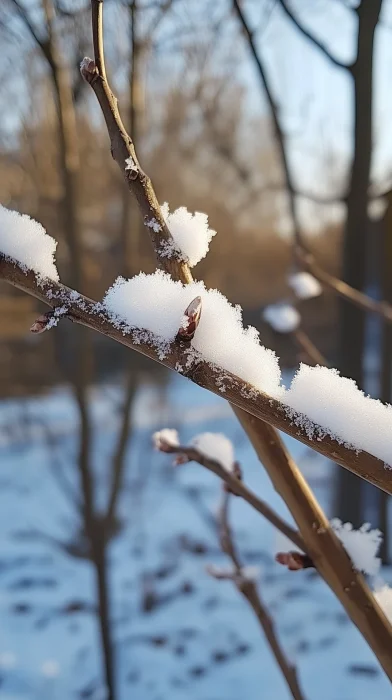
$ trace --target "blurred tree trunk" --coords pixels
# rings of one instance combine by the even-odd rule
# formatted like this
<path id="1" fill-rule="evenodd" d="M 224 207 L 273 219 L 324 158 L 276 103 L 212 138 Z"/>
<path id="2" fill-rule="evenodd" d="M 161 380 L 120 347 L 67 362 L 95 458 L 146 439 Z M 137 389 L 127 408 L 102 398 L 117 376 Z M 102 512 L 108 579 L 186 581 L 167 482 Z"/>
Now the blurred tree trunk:
<path id="1" fill-rule="evenodd" d="M 69 379 L 74 391 L 80 418 L 80 439 L 78 465 L 83 496 L 83 511 L 86 534 L 90 543 L 91 560 L 96 573 L 100 629 L 108 700 L 115 700 L 114 658 L 111 637 L 107 583 L 106 558 L 106 539 L 98 524 L 94 501 L 94 481 L 91 469 L 91 423 L 88 404 L 88 388 L 92 378 L 92 369 L 93 351 L 90 332 L 86 329 L 73 324 L 72 337 L 74 346 L 71 350 L 72 360 L 70 367 Z M 55 90 L 55 99 L 58 116 L 60 168 L 63 185 L 63 208 L 64 230 L 70 256 L 68 275 L 69 283 L 78 290 L 86 291 L 86 280 L 83 268 L 83 256 L 81 232 L 78 215 L 78 186 L 79 164 L 78 134 L 70 71 L 61 54 L 57 34 L 54 26 L 55 12 L 52 0 L 42 0 L 46 23 L 47 40 L 44 44 Z"/>
<path id="2" fill-rule="evenodd" d="M 388 206 L 383 220 L 381 256 L 382 284 L 382 298 L 391 303 L 392 301 L 392 191 L 388 196 Z M 382 326 L 381 369 L 381 400 L 386 403 L 391 403 L 391 393 L 392 385 L 391 378 L 392 356 L 392 326 L 385 321 Z M 383 541 L 381 549 L 381 556 L 383 563 L 389 564 L 389 528 L 388 515 L 389 497 L 385 492 L 380 492 L 379 501 L 379 526 L 383 534 Z"/>
<path id="3" fill-rule="evenodd" d="M 366 249 L 368 230 L 368 215 L 367 210 L 372 148 L 373 55 L 374 51 L 374 37 L 383 0 L 363 0 L 356 11 L 358 18 L 357 58 L 351 70 L 354 84 L 354 150 L 347 206 L 347 217 L 344 235 L 342 280 L 359 290 L 364 290 L 366 283 Z M 365 317 L 363 311 L 344 300 L 339 301 L 339 369 L 343 375 L 354 379 L 363 388 L 363 358 L 365 347 Z M 337 514 L 344 520 L 348 520 L 356 526 L 360 525 L 362 508 L 361 497 L 363 491 L 361 481 L 346 470 L 340 468 L 338 475 L 337 501 L 336 506 Z"/>

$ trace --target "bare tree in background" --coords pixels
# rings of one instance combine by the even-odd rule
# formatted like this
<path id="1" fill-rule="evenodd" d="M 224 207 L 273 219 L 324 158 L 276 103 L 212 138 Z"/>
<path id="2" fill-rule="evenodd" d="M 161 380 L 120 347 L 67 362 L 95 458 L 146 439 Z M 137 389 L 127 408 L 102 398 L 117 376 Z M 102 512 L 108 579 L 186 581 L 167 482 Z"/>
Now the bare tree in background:
<path id="1" fill-rule="evenodd" d="M 334 56 L 299 17 L 299 8 L 285 0 L 277 0 L 280 8 L 293 27 L 335 67 L 346 71 L 353 81 L 353 139 L 352 158 L 347 196 L 343 193 L 347 208 L 343 248 L 342 280 L 355 289 L 365 291 L 367 284 L 367 262 L 369 231 L 368 207 L 372 146 L 373 64 L 375 35 L 383 1 L 368 2 L 364 0 L 355 8 L 347 8 L 357 18 L 357 38 L 356 55 L 353 62 L 346 65 Z M 363 388 L 363 360 L 365 348 L 365 314 L 342 297 L 340 301 L 339 324 L 339 368 L 343 375 L 352 378 Z M 338 470 L 337 512 L 341 517 L 359 525 L 363 511 L 361 483 L 348 472 Z M 298 243 L 299 229 L 295 203 L 295 187 L 287 158 L 283 131 L 281 126 L 275 101 L 264 81 L 270 105 L 291 205 L 291 213 L 295 235 Z M 238 12 L 242 12 L 240 2 L 233 2 Z"/>
<path id="2" fill-rule="evenodd" d="M 79 414 L 79 445 L 77 465 L 79 471 L 82 499 L 81 513 L 82 526 L 79 536 L 80 542 L 71 543 L 70 551 L 90 559 L 95 572 L 98 602 L 98 616 L 104 663 L 106 685 L 108 690 L 108 700 L 115 700 L 115 663 L 112 639 L 108 577 L 107 551 L 111 540 L 118 532 L 117 505 L 122 485 L 130 428 L 130 416 L 137 383 L 136 369 L 132 366 L 128 369 L 125 383 L 124 400 L 118 437 L 111 460 L 108 464 L 110 475 L 106 508 L 102 513 L 96 506 L 94 467 L 92 456 L 93 426 L 91 420 L 88 393 L 93 377 L 94 355 L 91 334 L 87 329 L 73 325 L 57 338 L 60 344 L 72 342 L 67 354 L 73 359 L 66 366 L 67 378 L 71 385 Z M 45 20 L 44 33 L 41 28 L 35 27 L 27 9 L 17 0 L 8 0 L 45 58 L 52 84 L 58 120 L 59 168 L 63 192 L 62 202 L 63 230 L 69 251 L 70 263 L 67 267 L 67 278 L 72 286 L 86 291 L 88 284 L 85 269 L 78 197 L 80 163 L 77 120 L 73 96 L 71 66 L 62 55 L 58 33 L 55 6 L 52 0 L 42 0 L 42 8 Z M 87 540 L 87 550 L 84 544 Z"/>

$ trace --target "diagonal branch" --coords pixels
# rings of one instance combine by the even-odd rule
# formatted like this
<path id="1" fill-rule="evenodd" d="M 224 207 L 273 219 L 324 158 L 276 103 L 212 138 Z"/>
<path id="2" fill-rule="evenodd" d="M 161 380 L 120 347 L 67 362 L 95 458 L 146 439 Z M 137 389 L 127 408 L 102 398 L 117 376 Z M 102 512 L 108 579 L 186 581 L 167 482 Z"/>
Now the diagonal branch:
<path id="1" fill-rule="evenodd" d="M 379 301 L 372 298 L 360 291 L 352 287 L 340 279 L 333 276 L 319 266 L 311 253 L 303 249 L 296 252 L 302 268 L 311 273 L 314 277 L 320 281 L 323 286 L 331 289 L 334 293 L 350 302 L 361 309 L 365 311 L 374 313 L 380 316 L 389 323 L 392 323 L 392 305 L 385 301 Z"/>
<path id="2" fill-rule="evenodd" d="M 255 614 L 263 631 L 277 663 L 285 679 L 294 700 L 304 700 L 304 696 L 300 687 L 295 666 L 291 664 L 281 646 L 275 631 L 274 623 L 258 592 L 256 584 L 251 578 L 247 577 L 238 554 L 229 522 L 229 493 L 224 492 L 218 518 L 220 527 L 220 538 L 222 550 L 228 555 L 234 565 L 234 574 L 232 579 L 238 590 L 248 602 Z"/>
<path id="3" fill-rule="evenodd" d="M 352 64 L 346 64 L 337 59 L 331 54 L 326 45 L 301 24 L 300 22 L 289 7 L 286 0 L 278 0 L 280 7 L 296 28 L 301 34 L 317 48 L 328 61 L 338 68 L 345 69 L 351 72 L 352 68 Z"/>
<path id="4" fill-rule="evenodd" d="M 222 375 L 224 375 L 225 398 L 238 409 L 241 422 L 247 422 L 246 430 L 252 433 L 258 424 L 257 418 L 284 432 L 386 492 L 392 495 L 392 484 L 389 471 L 381 460 L 364 451 L 358 451 L 341 444 L 328 435 L 316 424 L 312 424 L 314 439 L 312 439 L 301 421 L 296 425 L 293 421 L 292 414 L 283 403 L 256 389 L 251 385 L 226 370 L 214 365 L 210 365 L 193 351 L 191 359 L 186 348 L 175 341 L 168 346 L 167 354 L 163 358 L 159 346 L 159 340 L 147 331 L 138 329 L 129 330 L 126 326 L 115 325 L 101 305 L 57 282 L 49 281 L 38 283 L 34 273 L 24 271 L 13 261 L 0 254 L 0 278 L 45 303 L 53 308 L 66 305 L 68 309 L 68 316 L 72 321 L 105 335 L 190 379 L 198 385 L 222 397 Z M 306 425 L 311 425 L 309 418 Z M 188 367 L 184 371 L 181 367 Z"/>

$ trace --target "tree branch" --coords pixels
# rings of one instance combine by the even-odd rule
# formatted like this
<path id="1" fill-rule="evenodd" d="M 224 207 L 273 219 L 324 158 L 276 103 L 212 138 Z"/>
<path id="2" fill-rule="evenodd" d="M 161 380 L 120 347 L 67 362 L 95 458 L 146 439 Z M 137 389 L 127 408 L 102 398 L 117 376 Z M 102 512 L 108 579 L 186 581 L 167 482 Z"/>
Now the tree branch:
<path id="1" fill-rule="evenodd" d="M 220 538 L 222 550 L 228 555 L 234 565 L 234 573 L 232 580 L 238 590 L 248 602 L 256 616 L 278 665 L 285 679 L 294 700 L 304 700 L 304 696 L 300 687 L 295 666 L 291 665 L 282 648 L 275 632 L 274 624 L 265 605 L 262 601 L 254 581 L 247 577 L 236 549 L 229 521 L 229 493 L 224 492 L 218 518 L 220 527 Z"/>
<path id="2" fill-rule="evenodd" d="M 72 321 L 105 335 L 171 369 L 178 372 L 200 386 L 222 397 L 222 375 L 224 375 L 224 396 L 232 404 L 246 413 L 279 429 L 386 492 L 392 495 L 392 484 L 389 472 L 382 461 L 364 451 L 358 452 L 341 444 L 314 426 L 315 439 L 311 439 L 301 424 L 295 425 L 284 404 L 257 390 L 251 385 L 226 370 L 215 366 L 211 366 L 195 353 L 188 369 L 179 372 L 179 366 L 186 367 L 189 360 L 188 350 L 175 342 L 170 344 L 167 355 L 163 358 L 154 341 L 158 340 L 151 333 L 137 329 L 130 331 L 126 328 L 115 326 L 109 316 L 102 310 L 101 305 L 80 294 L 75 297 L 75 292 L 58 282 L 38 283 L 33 271 L 25 272 L 14 262 L 0 254 L 0 278 L 54 308 L 66 305 L 68 309 L 67 315 Z"/>
<path id="3" fill-rule="evenodd" d="M 217 461 L 207 457 L 194 447 L 178 445 L 174 446 L 167 443 L 157 448 L 163 452 L 171 454 L 176 454 L 186 458 L 186 461 L 195 461 L 208 470 L 216 475 L 226 484 L 230 491 L 236 495 L 241 497 L 271 523 L 275 527 L 301 550 L 306 552 L 306 546 L 300 534 L 278 515 L 266 502 L 259 498 L 250 490 L 246 486 L 236 475 L 228 471 Z"/>
<path id="4" fill-rule="evenodd" d="M 319 40 L 308 30 L 302 25 L 287 4 L 286 0 L 278 0 L 280 7 L 301 34 L 317 48 L 327 60 L 335 66 L 347 70 L 351 72 L 352 68 L 352 64 L 346 64 L 335 58 L 329 51 L 325 44 Z"/>
<path id="5" fill-rule="evenodd" d="M 293 225 L 296 246 L 302 246 L 302 235 L 299 224 L 296 208 L 294 183 L 292 178 L 285 147 L 284 134 L 280 122 L 277 105 L 274 98 L 266 71 L 257 49 L 253 31 L 251 30 L 243 12 L 241 8 L 239 0 L 233 0 L 233 6 L 242 27 L 259 74 L 271 113 L 277 143 L 279 151 L 289 198 L 290 213 Z"/>
<path id="6" fill-rule="evenodd" d="M 126 451 L 129 433 L 129 422 L 137 381 L 133 367 L 130 366 L 128 372 L 124 403 L 122 409 L 122 421 L 116 449 L 113 456 L 112 463 L 112 468 L 113 474 L 106 515 L 105 517 L 110 529 L 110 527 L 113 520 L 124 474 Z"/>
<path id="7" fill-rule="evenodd" d="M 321 282 L 322 285 L 330 289 L 339 296 L 365 311 L 374 313 L 380 316 L 389 323 L 392 323 L 392 305 L 385 301 L 379 301 L 372 298 L 360 291 L 352 287 L 340 279 L 335 277 L 324 270 L 318 265 L 311 253 L 302 248 L 295 251 L 302 268 L 310 273 Z"/>
<path id="8" fill-rule="evenodd" d="M 392 679 L 392 664 L 388 650 L 391 644 L 391 626 L 375 601 L 362 577 L 352 572 L 350 561 L 334 534 L 328 528 L 328 523 L 294 462 L 288 457 L 276 431 L 262 421 L 273 415 L 276 427 L 284 411 L 261 393 L 242 401 L 245 395 L 238 391 L 238 378 L 229 377 L 226 398 L 231 401 L 240 394 L 241 401 L 234 410 L 245 429 L 260 459 L 264 463 L 275 486 L 288 505 L 298 525 L 306 543 L 317 554 L 318 568 L 370 645 L 390 679 Z M 193 280 L 189 267 L 179 259 L 162 260 L 159 252 L 162 241 L 172 241 L 170 232 L 164 223 L 151 182 L 141 170 L 137 160 L 132 160 L 132 176 L 129 180 L 130 189 L 134 192 L 150 232 L 158 262 L 177 279 L 187 282 Z M 124 174 L 124 161 L 134 154 L 136 159 L 135 149 L 122 124 L 113 96 L 108 88 L 106 81 L 102 82 L 92 62 L 83 62 L 86 78 L 93 86 L 104 113 L 112 145 L 113 154 Z M 371 479 L 376 474 L 381 482 L 387 481 L 383 464 L 370 455 L 356 454 L 346 448 L 338 447 L 327 437 L 321 441 L 324 446 L 330 443 L 332 459 L 339 462 L 339 451 L 347 451 L 346 457 L 357 466 L 363 460 L 364 471 L 372 470 Z M 207 389 L 207 382 L 201 383 L 201 375 L 205 370 L 205 363 L 201 363 L 197 368 L 193 367 L 191 377 Z M 257 420 L 249 414 L 255 402 L 263 403 L 262 398 L 267 399 L 264 412 L 260 411 Z M 208 372 L 213 378 L 209 388 L 219 391 L 215 368 L 208 367 Z M 300 439 L 309 442 L 309 438 L 299 429 Z M 246 396 L 252 396 L 249 392 L 250 387 L 243 387 Z M 131 187 L 131 182 L 138 183 L 137 187 Z M 93 7 L 98 0 L 92 0 Z M 326 528 L 319 524 L 326 522 Z M 349 467 L 341 460 L 342 466 Z"/>
<path id="9" fill-rule="evenodd" d="M 169 230 L 163 218 L 150 178 L 143 172 L 138 161 L 134 145 L 122 122 L 118 109 L 117 100 L 114 96 L 107 81 L 103 50 L 102 18 L 103 4 L 102 0 L 91 0 L 95 62 L 88 59 L 84 59 L 81 66 L 81 73 L 85 80 L 92 86 L 101 107 L 110 138 L 112 155 L 118 164 L 130 190 L 135 197 L 141 212 L 144 223 L 148 230 L 153 243 L 158 265 L 162 267 L 162 258 L 160 254 L 163 243 L 168 242 L 172 243 L 172 238 Z M 193 280 L 187 265 L 182 259 L 179 251 L 177 256 L 166 260 L 165 267 L 169 273 L 173 272 L 184 284 Z M 132 164 L 132 168 L 127 168 L 127 162 Z"/>

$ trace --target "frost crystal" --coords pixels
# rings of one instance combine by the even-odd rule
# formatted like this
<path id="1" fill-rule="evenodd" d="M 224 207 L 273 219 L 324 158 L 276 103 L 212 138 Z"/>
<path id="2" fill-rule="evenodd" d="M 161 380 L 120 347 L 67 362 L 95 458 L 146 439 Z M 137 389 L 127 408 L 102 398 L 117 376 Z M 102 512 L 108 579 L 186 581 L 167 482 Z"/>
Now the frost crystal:
<path id="1" fill-rule="evenodd" d="M 201 259 L 205 257 L 209 249 L 209 245 L 216 232 L 208 227 L 208 216 L 200 212 L 191 213 L 184 207 L 180 207 L 170 214 L 168 204 L 164 203 L 161 208 L 163 216 L 170 231 L 174 241 L 175 246 L 180 250 L 184 258 L 191 267 L 195 266 Z"/>
<path id="2" fill-rule="evenodd" d="M 50 236 L 46 232 L 42 225 L 30 217 L 8 209 L 0 205 L 0 252 L 6 256 L 14 259 L 23 267 L 31 270 L 42 278 L 58 281 L 59 277 L 56 267 L 54 258 L 57 242 Z"/>
<path id="3" fill-rule="evenodd" d="M 136 164 L 132 156 L 129 156 L 125 161 L 125 171 L 132 172 L 138 172 L 138 169 Z"/>
<path id="4" fill-rule="evenodd" d="M 320 283 L 314 276 L 307 272 L 301 272 L 290 275 L 288 279 L 288 284 L 293 290 L 297 298 L 304 300 L 319 296 L 322 292 L 322 288 Z"/>
<path id="5" fill-rule="evenodd" d="M 154 218 L 152 218 L 146 222 L 146 226 L 150 228 L 156 233 L 158 233 L 162 228 L 158 221 Z"/>
<path id="6" fill-rule="evenodd" d="M 301 319 L 299 312 L 290 304 L 286 303 L 277 303 L 266 307 L 261 315 L 275 331 L 282 333 L 290 333 L 297 329 L 300 323 Z"/>
<path id="7" fill-rule="evenodd" d="M 243 329 L 241 308 L 232 306 L 218 290 L 207 290 L 202 282 L 195 282 L 185 286 L 160 270 L 150 276 L 143 273 L 127 281 L 120 277 L 106 294 L 103 304 L 113 322 L 126 324 L 130 328 L 144 328 L 160 338 L 159 342 L 164 344 L 174 341 L 183 319 L 185 309 L 195 297 L 200 296 L 202 300 L 202 311 L 200 321 L 192 342 L 192 349 L 198 351 L 206 361 L 235 374 L 255 387 L 275 397 L 282 392 L 280 385 L 280 370 L 278 360 L 274 352 L 260 345 L 258 332 L 252 327 Z"/>
<path id="8" fill-rule="evenodd" d="M 193 438 L 191 444 L 204 456 L 217 462 L 228 472 L 232 472 L 234 464 L 234 450 L 232 442 L 223 434 L 206 432 L 198 435 Z"/>

